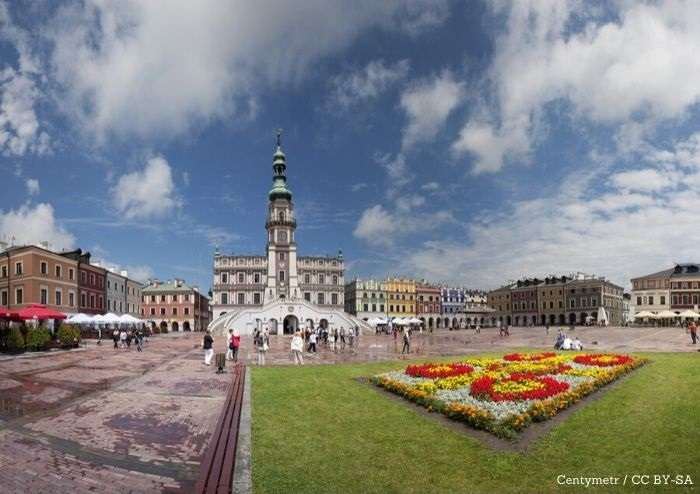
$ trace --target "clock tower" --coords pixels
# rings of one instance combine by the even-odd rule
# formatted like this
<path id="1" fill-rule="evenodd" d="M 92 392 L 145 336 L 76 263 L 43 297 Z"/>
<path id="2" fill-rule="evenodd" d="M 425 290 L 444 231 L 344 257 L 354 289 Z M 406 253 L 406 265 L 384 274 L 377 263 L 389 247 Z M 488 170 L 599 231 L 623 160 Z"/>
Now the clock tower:
<path id="1" fill-rule="evenodd" d="M 300 298 L 297 273 L 297 250 L 295 238 L 296 221 L 294 215 L 291 191 L 287 188 L 286 173 L 286 158 L 281 148 L 281 131 L 277 131 L 277 146 L 273 158 L 273 184 L 268 196 L 268 214 L 266 223 L 267 237 L 267 250 L 268 266 L 267 279 L 264 297 L 266 303 L 278 300 L 292 300 Z"/>

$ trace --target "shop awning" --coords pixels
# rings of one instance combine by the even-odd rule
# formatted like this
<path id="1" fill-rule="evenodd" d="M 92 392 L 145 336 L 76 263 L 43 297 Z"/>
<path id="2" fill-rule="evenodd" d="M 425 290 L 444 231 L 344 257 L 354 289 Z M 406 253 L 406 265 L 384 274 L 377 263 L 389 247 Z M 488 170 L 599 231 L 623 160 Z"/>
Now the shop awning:
<path id="1" fill-rule="evenodd" d="M 49 320 L 47 319 L 61 320 L 66 319 L 67 315 L 58 311 L 39 304 L 31 304 L 25 308 L 16 311 L 17 317 L 22 320 Z"/>

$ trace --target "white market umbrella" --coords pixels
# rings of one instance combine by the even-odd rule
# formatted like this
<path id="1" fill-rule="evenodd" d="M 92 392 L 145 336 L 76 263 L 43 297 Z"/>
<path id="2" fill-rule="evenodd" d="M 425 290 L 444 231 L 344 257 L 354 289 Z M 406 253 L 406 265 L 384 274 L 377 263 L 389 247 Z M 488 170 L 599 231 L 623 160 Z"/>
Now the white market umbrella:
<path id="1" fill-rule="evenodd" d="M 669 310 L 666 310 L 661 312 L 656 315 L 656 318 L 660 319 L 673 318 L 678 317 L 678 314 L 675 313 Z"/>
<path id="2" fill-rule="evenodd" d="M 635 320 L 636 319 L 641 318 L 652 318 L 655 316 L 652 312 L 646 311 L 642 311 L 634 315 Z"/>
<path id="3" fill-rule="evenodd" d="M 82 313 L 78 313 L 70 316 L 66 321 L 68 323 L 81 325 L 82 324 L 90 324 L 93 322 L 93 318 L 86 314 Z"/>
<path id="4" fill-rule="evenodd" d="M 106 324 L 107 322 L 105 319 L 105 315 L 97 314 L 99 315 L 96 315 L 91 317 L 91 322 L 97 324 Z"/>
<path id="5" fill-rule="evenodd" d="M 421 324 L 424 322 L 419 319 L 415 317 L 408 319 L 408 322 L 411 324 Z"/>
<path id="6" fill-rule="evenodd" d="M 598 314 L 597 319 L 599 324 L 606 324 L 608 323 L 608 319 L 607 314 L 604 308 L 599 306 L 598 310 Z"/>
<path id="7" fill-rule="evenodd" d="M 678 314 L 679 317 L 684 318 L 690 318 L 697 319 L 700 315 L 692 310 L 688 309 Z"/>
<path id="8" fill-rule="evenodd" d="M 123 314 L 125 315 L 119 316 L 119 321 L 124 324 L 141 324 L 142 322 L 141 320 L 129 314 Z"/>
<path id="9" fill-rule="evenodd" d="M 405 320 L 401 318 L 397 317 L 392 320 L 393 324 L 400 325 L 405 325 L 407 324 Z"/>
<path id="10" fill-rule="evenodd" d="M 104 315 L 104 322 L 108 324 L 117 324 L 121 323 L 121 317 L 113 313 L 108 313 Z"/>

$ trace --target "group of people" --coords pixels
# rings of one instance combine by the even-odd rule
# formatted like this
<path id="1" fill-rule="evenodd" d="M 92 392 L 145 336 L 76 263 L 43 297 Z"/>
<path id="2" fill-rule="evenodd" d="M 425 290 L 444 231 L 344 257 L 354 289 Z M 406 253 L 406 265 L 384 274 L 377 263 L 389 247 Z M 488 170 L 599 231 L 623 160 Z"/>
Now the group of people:
<path id="1" fill-rule="evenodd" d="M 501 325 L 503 326 L 499 326 L 499 337 L 506 337 L 510 336 L 509 329 L 508 325 Z"/>
<path id="2" fill-rule="evenodd" d="M 114 349 L 130 349 L 132 342 L 135 342 L 137 351 L 141 352 L 143 349 L 145 334 L 142 328 L 127 330 L 123 328 L 120 330 L 115 328 L 112 333 L 112 338 L 114 345 Z"/>
<path id="3" fill-rule="evenodd" d="M 307 348 L 307 352 L 315 354 L 318 350 L 317 345 L 322 344 L 326 346 L 333 352 L 342 351 L 347 347 L 353 348 L 359 341 L 359 329 L 357 326 L 353 328 L 346 329 L 343 327 L 330 329 L 319 327 L 315 329 L 305 329 L 303 333 L 303 338 Z M 302 336 L 302 332 L 298 332 L 300 337 Z"/>
<path id="4" fill-rule="evenodd" d="M 559 330 L 555 344 L 554 348 L 558 350 L 570 350 L 579 351 L 583 350 L 583 346 L 581 342 L 577 336 L 573 340 L 562 331 L 564 330 Z"/>

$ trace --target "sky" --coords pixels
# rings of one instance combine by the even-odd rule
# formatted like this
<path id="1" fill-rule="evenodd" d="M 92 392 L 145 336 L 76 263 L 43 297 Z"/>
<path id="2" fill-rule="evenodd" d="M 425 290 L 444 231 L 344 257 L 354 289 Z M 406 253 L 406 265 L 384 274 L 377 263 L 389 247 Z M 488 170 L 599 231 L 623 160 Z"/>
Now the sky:
<path id="1" fill-rule="evenodd" d="M 579 272 L 598 274 L 626 287 L 630 278 L 667 268 L 678 262 L 698 262 L 700 163 L 700 1 L 490 1 L 406 0 L 198 1 L 0 1 L 0 240 L 28 243 L 48 241 L 54 250 L 81 248 L 106 265 L 128 270 L 136 279 L 180 277 L 207 290 L 212 285 L 212 253 L 263 254 L 265 247 L 264 227 L 276 129 L 280 127 L 298 223 L 297 243 L 301 255 L 345 254 L 346 278 L 406 276 L 488 290 L 520 277 Z"/>

